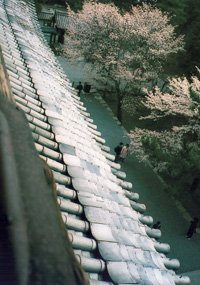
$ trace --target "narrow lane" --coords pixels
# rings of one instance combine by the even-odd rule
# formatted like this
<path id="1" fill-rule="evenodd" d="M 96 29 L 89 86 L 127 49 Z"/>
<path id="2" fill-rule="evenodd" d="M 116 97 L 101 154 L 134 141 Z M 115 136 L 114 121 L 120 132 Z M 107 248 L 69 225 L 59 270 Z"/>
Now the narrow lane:
<path id="1" fill-rule="evenodd" d="M 122 166 L 122 170 L 126 172 L 127 177 L 126 180 L 133 183 L 133 191 L 139 193 L 140 197 L 139 202 L 145 204 L 147 208 L 145 214 L 153 217 L 154 221 L 161 220 L 161 226 L 162 236 L 160 240 L 162 242 L 168 243 L 171 248 L 169 255 L 169 257 L 178 259 L 181 265 L 178 273 L 191 272 L 196 270 L 196 272 L 190 274 L 192 285 L 199 285 L 200 275 L 200 257 L 199 253 L 200 247 L 200 234 L 195 234 L 191 240 L 187 240 L 185 237 L 189 222 L 184 218 L 182 213 L 178 209 L 169 194 L 165 192 L 164 186 L 152 170 L 151 168 L 139 162 L 134 155 L 130 155 Z M 84 104 L 98 128 L 98 130 L 102 133 L 102 137 L 106 140 L 106 144 L 111 148 L 111 151 L 114 155 L 114 148 L 120 141 L 127 142 L 128 138 L 124 128 L 118 125 L 109 109 L 90 94 L 86 95 L 82 93 L 81 98 Z M 83 69 L 83 66 L 80 62 L 74 65 L 70 65 L 67 60 L 61 57 L 57 58 L 71 82 L 88 81 L 89 83 L 90 79 Z"/>
<path id="2" fill-rule="evenodd" d="M 122 165 L 122 170 L 126 172 L 127 177 L 126 180 L 133 183 L 133 190 L 138 193 L 140 196 L 139 202 L 145 204 L 147 208 L 145 214 L 153 216 L 154 221 L 160 220 L 162 225 L 161 229 L 162 233 L 162 237 L 160 241 L 168 243 L 171 248 L 169 255 L 172 258 L 178 258 L 181 264 L 179 271 L 179 273 L 198 270 L 200 266 L 200 255 L 197 253 L 200 248 L 200 238 L 198 234 L 194 235 L 191 240 L 186 240 L 185 235 L 188 227 L 188 223 L 184 218 L 167 192 L 166 192 L 162 183 L 152 170 L 151 168 L 140 162 L 136 159 L 134 155 L 130 155 Z M 106 140 L 106 144 L 110 147 L 113 154 L 114 154 L 114 148 L 121 140 L 125 143 L 129 141 L 125 129 L 118 125 L 111 112 L 98 100 L 91 95 L 82 95 L 81 97 L 83 102 L 102 135 L 102 137 Z"/>

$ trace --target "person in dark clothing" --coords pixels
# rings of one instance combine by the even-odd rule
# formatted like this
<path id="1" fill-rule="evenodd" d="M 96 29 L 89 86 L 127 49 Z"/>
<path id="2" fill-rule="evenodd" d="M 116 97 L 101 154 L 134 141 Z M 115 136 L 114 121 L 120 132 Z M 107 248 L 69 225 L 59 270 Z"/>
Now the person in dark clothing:
<path id="1" fill-rule="evenodd" d="M 115 162 L 118 162 L 120 157 L 121 149 L 122 151 L 123 143 L 121 142 L 114 148 L 115 154 L 116 152 L 115 157 Z"/>
<path id="2" fill-rule="evenodd" d="M 158 221 L 151 227 L 154 229 L 160 229 L 161 228 L 161 224 L 160 221 Z"/>
<path id="3" fill-rule="evenodd" d="M 190 221 L 190 226 L 187 232 L 186 238 L 187 237 L 189 240 L 191 238 L 196 231 L 197 226 L 199 219 L 196 217 L 195 216 L 191 222 Z"/>
<path id="4" fill-rule="evenodd" d="M 76 88 L 78 91 L 78 95 L 80 96 L 82 89 L 83 91 L 83 86 L 81 82 L 79 82 L 79 83 L 76 87 Z"/>
<path id="5" fill-rule="evenodd" d="M 85 82 L 83 87 L 83 91 L 86 93 L 89 93 L 91 88 L 91 85 L 86 82 Z"/>

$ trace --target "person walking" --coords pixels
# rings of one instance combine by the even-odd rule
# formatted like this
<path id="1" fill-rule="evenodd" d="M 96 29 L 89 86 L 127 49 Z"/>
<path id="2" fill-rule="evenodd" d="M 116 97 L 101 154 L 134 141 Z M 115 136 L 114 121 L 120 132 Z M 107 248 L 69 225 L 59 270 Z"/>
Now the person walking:
<path id="1" fill-rule="evenodd" d="M 76 87 L 76 88 L 78 91 L 78 95 L 80 96 L 82 89 L 83 91 L 83 86 L 81 82 L 79 82 L 79 83 Z"/>
<path id="2" fill-rule="evenodd" d="M 119 161 L 120 155 L 123 145 L 123 143 L 121 142 L 114 148 L 115 154 L 115 160 L 113 161 L 118 162 Z"/>
<path id="3" fill-rule="evenodd" d="M 190 221 L 190 226 L 187 232 L 186 238 L 189 239 L 191 238 L 196 231 L 197 226 L 199 219 L 196 217 L 195 216 L 191 222 Z"/>
<path id="4" fill-rule="evenodd" d="M 154 229 L 161 229 L 161 223 L 162 222 L 158 221 L 151 227 Z"/>
<path id="5" fill-rule="evenodd" d="M 83 87 L 83 91 L 86 93 L 89 93 L 91 88 L 91 85 L 86 82 L 85 82 Z"/>
<path id="6" fill-rule="evenodd" d="M 125 162 L 124 161 L 128 154 L 129 150 L 129 144 L 125 144 L 127 145 L 123 146 L 120 154 L 120 158 L 119 158 L 121 162 Z"/>

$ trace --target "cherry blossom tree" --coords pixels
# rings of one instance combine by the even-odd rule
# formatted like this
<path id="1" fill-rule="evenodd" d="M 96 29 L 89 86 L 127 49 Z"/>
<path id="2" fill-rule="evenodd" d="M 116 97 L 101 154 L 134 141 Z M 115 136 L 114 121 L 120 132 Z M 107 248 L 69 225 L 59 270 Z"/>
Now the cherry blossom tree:
<path id="1" fill-rule="evenodd" d="M 195 76 L 191 78 L 190 82 L 185 78 L 172 78 L 169 82 L 168 92 L 164 93 L 160 92 L 159 88 L 155 88 L 154 92 L 146 90 L 147 95 L 143 101 L 143 105 L 147 108 L 148 112 L 147 116 L 141 118 L 141 120 L 151 120 L 151 128 L 145 129 L 137 128 L 130 132 L 131 142 L 131 148 L 139 159 L 151 163 L 155 171 L 168 181 L 170 178 L 173 182 L 178 179 L 179 183 L 179 186 L 182 190 L 188 187 L 188 182 L 191 184 L 196 177 L 200 178 L 200 106 L 200 82 L 199 77 Z"/>
<path id="2" fill-rule="evenodd" d="M 163 13 L 158 9 L 146 4 L 139 6 L 133 6 L 131 10 L 122 15 L 117 7 L 111 4 L 93 3 L 92 1 L 84 3 L 82 11 L 76 13 L 68 9 L 69 21 L 69 26 L 66 32 L 66 43 L 63 49 L 64 54 L 73 61 L 80 57 L 93 68 L 93 77 L 98 92 L 102 91 L 107 94 L 115 94 L 117 99 L 117 116 L 121 121 L 121 110 L 124 98 L 130 95 L 139 96 L 142 92 L 142 86 L 148 82 L 158 78 L 162 72 L 164 64 L 170 55 L 178 52 L 182 49 L 183 37 L 176 37 L 173 26 L 169 24 L 169 19 L 167 14 Z"/>

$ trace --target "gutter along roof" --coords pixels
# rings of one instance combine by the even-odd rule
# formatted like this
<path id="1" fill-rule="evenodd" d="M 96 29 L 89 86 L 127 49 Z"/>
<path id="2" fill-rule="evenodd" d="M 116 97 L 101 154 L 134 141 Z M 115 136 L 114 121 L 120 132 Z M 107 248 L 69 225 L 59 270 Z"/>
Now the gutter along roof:
<path id="1" fill-rule="evenodd" d="M 17 105 L 25 112 L 39 155 L 44 158 L 53 171 L 56 180 L 58 200 L 62 217 L 68 231 L 74 252 L 82 266 L 89 275 L 91 285 L 122 284 L 174 285 L 179 284 L 189 284 L 189 278 L 176 275 L 175 270 L 180 266 L 177 259 L 170 260 L 166 255 L 170 249 L 169 245 L 160 243 L 156 240 L 161 236 L 160 230 L 151 229 L 153 218 L 144 215 L 145 205 L 138 203 L 139 195 L 132 191 L 132 184 L 126 181 L 126 174 L 120 171 L 120 165 L 114 162 L 114 156 L 109 153 L 109 149 L 93 121 L 77 95 L 77 91 L 72 86 L 53 53 L 50 49 L 41 31 L 33 2 L 10 0 L 0 2 L 0 43 L 13 95 Z"/>

